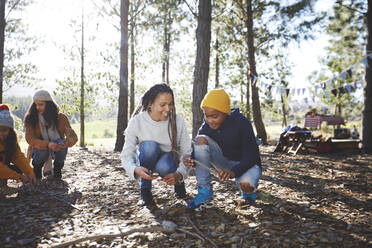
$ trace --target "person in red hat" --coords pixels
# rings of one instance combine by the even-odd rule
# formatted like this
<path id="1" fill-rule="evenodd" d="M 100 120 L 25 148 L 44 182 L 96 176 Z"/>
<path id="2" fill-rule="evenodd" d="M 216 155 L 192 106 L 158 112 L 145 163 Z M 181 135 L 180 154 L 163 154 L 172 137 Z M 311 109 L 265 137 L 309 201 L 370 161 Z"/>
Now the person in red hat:
<path id="1" fill-rule="evenodd" d="M 33 170 L 23 152 L 21 152 L 18 142 L 16 133 L 14 129 L 14 120 L 7 105 L 3 104 L 0 107 L 0 179 L 13 179 L 22 181 L 25 184 L 29 183 L 35 185 L 36 181 Z M 1 181 L 3 182 L 2 189 L 6 188 L 6 181 Z"/>

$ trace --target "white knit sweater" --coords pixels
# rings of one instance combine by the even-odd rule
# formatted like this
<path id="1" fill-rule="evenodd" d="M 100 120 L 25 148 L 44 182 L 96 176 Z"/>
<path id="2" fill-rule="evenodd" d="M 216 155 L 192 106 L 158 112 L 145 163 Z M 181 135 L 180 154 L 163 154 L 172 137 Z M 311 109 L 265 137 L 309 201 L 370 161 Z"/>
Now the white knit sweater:
<path id="1" fill-rule="evenodd" d="M 131 118 L 125 131 L 125 143 L 121 155 L 122 165 L 131 179 L 136 179 L 137 177 L 134 172 L 135 168 L 139 166 L 138 155 L 138 151 L 139 145 L 146 141 L 153 141 L 158 143 L 162 152 L 169 152 L 172 150 L 170 138 L 168 134 L 168 120 L 164 121 L 154 121 L 146 110 Z M 182 164 L 182 155 L 191 154 L 191 140 L 188 134 L 186 124 L 182 117 L 176 114 L 177 134 L 177 145 L 179 148 L 179 156 L 180 162 L 177 171 L 181 173 L 184 179 L 188 176 L 188 169 Z"/>

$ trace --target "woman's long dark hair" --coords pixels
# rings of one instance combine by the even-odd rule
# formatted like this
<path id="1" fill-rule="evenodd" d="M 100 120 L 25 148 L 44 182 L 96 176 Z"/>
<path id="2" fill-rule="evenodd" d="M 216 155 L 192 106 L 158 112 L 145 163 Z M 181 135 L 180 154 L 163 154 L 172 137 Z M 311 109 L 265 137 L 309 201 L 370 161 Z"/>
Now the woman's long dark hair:
<path id="1" fill-rule="evenodd" d="M 164 93 L 168 93 L 172 95 L 172 100 L 173 108 L 170 115 L 169 114 L 168 134 L 171 140 L 172 152 L 174 160 L 177 167 L 179 162 L 178 157 L 178 153 L 179 151 L 177 143 L 177 137 L 176 114 L 176 110 L 174 100 L 174 96 L 173 91 L 167 84 L 161 83 L 163 84 L 157 84 L 153 85 L 150 89 L 146 91 L 133 114 L 132 117 L 142 111 L 150 111 L 149 106 L 154 102 L 158 95 Z"/>
<path id="2" fill-rule="evenodd" d="M 48 127 L 50 127 L 54 126 L 58 129 L 58 118 L 59 108 L 57 104 L 53 101 L 45 101 L 45 110 L 43 114 L 43 116 L 45 120 Z M 25 116 L 24 121 L 25 125 L 30 124 L 34 129 L 38 123 L 38 111 L 36 107 L 36 105 L 33 101 L 30 106 Z"/>
<path id="3" fill-rule="evenodd" d="M 17 150 L 17 135 L 14 130 L 13 128 L 9 128 L 9 133 L 5 141 L 5 147 L 6 147 L 5 151 L 6 159 L 9 160 L 5 162 L 9 163 L 12 159 Z"/>

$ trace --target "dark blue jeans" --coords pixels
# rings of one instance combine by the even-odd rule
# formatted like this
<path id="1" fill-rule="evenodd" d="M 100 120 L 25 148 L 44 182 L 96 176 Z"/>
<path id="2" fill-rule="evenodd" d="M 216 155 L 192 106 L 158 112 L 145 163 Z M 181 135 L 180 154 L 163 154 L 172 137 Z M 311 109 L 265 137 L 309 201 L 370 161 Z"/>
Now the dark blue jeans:
<path id="1" fill-rule="evenodd" d="M 53 153 L 54 157 L 54 174 L 58 176 L 59 177 L 61 173 L 61 169 L 63 168 L 68 149 L 64 148 L 56 152 L 49 150 L 41 150 L 34 148 L 33 151 L 32 160 L 32 164 L 34 168 L 34 172 L 35 172 L 37 178 L 41 177 L 41 169 L 44 165 L 44 164 L 48 159 L 50 151 L 51 152 Z M 61 143 L 58 141 L 63 141 L 61 140 L 57 140 L 56 143 Z"/>
<path id="2" fill-rule="evenodd" d="M 175 172 L 177 168 L 173 158 L 173 154 L 170 152 L 165 152 L 167 153 L 162 152 L 160 148 L 158 143 L 153 141 L 146 141 L 139 147 L 139 158 L 140 166 L 144 167 L 154 172 L 159 173 L 161 177 L 171 173 Z M 152 181 L 141 178 L 141 182 L 140 189 L 147 189 L 151 190 L 152 186 Z"/>

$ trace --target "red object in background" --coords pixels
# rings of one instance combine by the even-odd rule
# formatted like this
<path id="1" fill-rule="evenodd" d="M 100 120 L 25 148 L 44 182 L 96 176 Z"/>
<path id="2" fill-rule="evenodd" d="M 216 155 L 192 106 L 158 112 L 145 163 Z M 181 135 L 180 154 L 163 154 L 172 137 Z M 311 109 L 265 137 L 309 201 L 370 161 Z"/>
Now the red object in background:
<path id="1" fill-rule="evenodd" d="M 322 153 L 330 153 L 332 151 L 332 147 L 331 143 L 327 142 L 319 142 L 316 147 L 317 152 Z"/>

